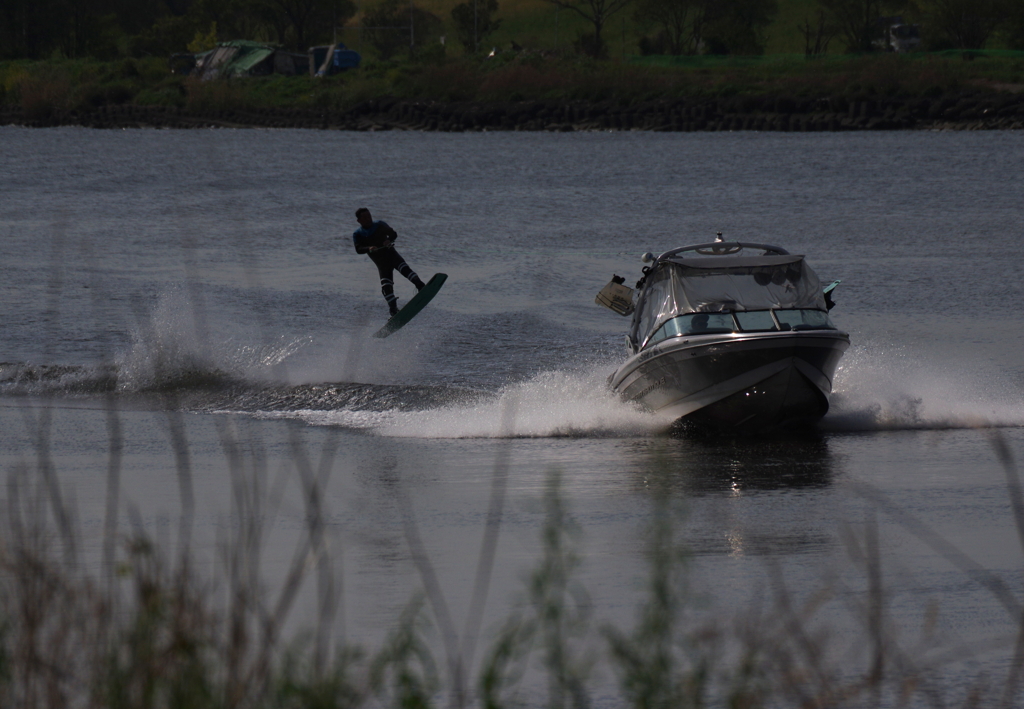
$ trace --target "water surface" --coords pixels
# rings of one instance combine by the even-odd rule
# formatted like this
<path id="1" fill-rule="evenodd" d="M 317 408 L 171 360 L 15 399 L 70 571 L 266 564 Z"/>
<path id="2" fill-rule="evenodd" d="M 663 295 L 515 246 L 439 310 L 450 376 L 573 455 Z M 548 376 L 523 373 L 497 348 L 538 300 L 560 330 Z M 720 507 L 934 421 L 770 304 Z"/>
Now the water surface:
<path id="1" fill-rule="evenodd" d="M 1004 475 L 991 443 L 993 425 L 1018 458 L 1024 450 L 1024 320 L 1020 317 L 1024 136 L 1015 133 L 687 134 L 349 133 L 313 131 L 36 130 L 0 127 L 0 236 L 5 246 L 0 291 L 6 314 L 0 344 L 0 459 L 8 472 L 37 455 L 40 411 L 52 412 L 49 446 L 61 480 L 74 497 L 86 549 L 99 550 L 103 526 L 109 406 L 118 410 L 126 435 L 121 512 L 173 546 L 179 536 L 183 495 L 166 407 L 185 412 L 195 503 L 191 541 L 214 575 L 216 550 L 235 523 L 224 441 L 240 440 L 255 471 L 284 489 L 280 512 L 271 519 L 264 574 L 279 579 L 305 526 L 295 456 L 335 451 L 325 499 L 343 602 L 335 637 L 371 645 L 379 642 L 421 583 L 402 522 L 412 516 L 458 624 L 467 612 L 495 477 L 507 459 L 507 489 L 485 626 L 491 629 L 523 594 L 523 577 L 538 561 L 546 484 L 554 470 L 581 533 L 581 578 L 593 600 L 594 620 L 629 625 L 644 591 L 645 547 L 655 498 L 675 502 L 703 612 L 730 615 L 762 599 L 773 567 L 798 594 L 832 583 L 839 591 L 825 617 L 843 637 L 857 638 L 858 624 L 848 611 L 866 583 L 847 541 L 877 523 L 892 622 L 916 638 L 929 603 L 938 603 L 943 643 L 1005 634 L 1007 613 L 974 579 L 914 533 L 917 519 L 1016 589 L 1024 580 Z M 719 230 L 728 238 L 768 242 L 805 255 L 825 282 L 841 278 L 833 318 L 854 342 L 839 368 L 832 409 L 815 436 L 767 441 L 698 441 L 665 437 L 663 422 L 619 403 L 605 390 L 605 378 L 624 357 L 625 320 L 595 305 L 592 298 L 614 273 L 636 280 L 640 254 L 711 239 Z M 450 274 L 442 293 L 409 327 L 382 341 L 370 336 L 387 318 L 374 267 L 350 248 L 355 208 L 364 205 L 399 231 L 398 249 L 421 275 Z M 978 668 L 999 672 L 1013 647 L 1004 643 L 948 673 L 953 697 Z M 398 278 L 399 299 L 411 297 L 412 286 Z M 314 622 L 312 602 L 295 622 Z"/>

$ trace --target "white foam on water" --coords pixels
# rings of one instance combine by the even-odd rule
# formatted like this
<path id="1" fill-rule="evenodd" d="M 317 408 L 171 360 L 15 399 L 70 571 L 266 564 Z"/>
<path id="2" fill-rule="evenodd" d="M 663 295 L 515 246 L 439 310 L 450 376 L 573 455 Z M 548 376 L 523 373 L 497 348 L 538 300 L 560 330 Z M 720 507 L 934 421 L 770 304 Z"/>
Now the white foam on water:
<path id="1" fill-rule="evenodd" d="M 257 412 L 254 416 L 261 419 L 297 419 L 314 426 L 334 426 L 371 431 L 389 422 L 394 414 L 387 412 L 343 410 L 330 411 L 316 410 L 303 410 L 272 412 Z M 219 411 L 213 413 L 238 413 L 230 411 Z"/>
<path id="2" fill-rule="evenodd" d="M 329 411 L 298 411 L 260 414 L 261 416 L 297 418 L 313 425 L 337 425 L 368 430 L 380 436 L 436 439 L 443 438 L 574 437 L 624 437 L 645 436 L 663 430 L 669 424 L 663 418 L 641 411 L 621 401 L 607 386 L 605 368 L 579 372 L 552 371 L 540 373 L 525 381 L 505 386 L 492 397 L 470 404 L 456 404 L 421 411 L 362 412 L 345 410 Z"/>
<path id="3" fill-rule="evenodd" d="M 645 437 L 663 432 L 671 424 L 664 416 L 643 412 L 611 392 L 606 382 L 609 366 L 591 364 L 584 368 L 540 372 L 523 381 L 507 385 L 475 402 L 445 405 L 425 410 L 360 411 L 347 409 L 264 412 L 257 415 L 266 418 L 294 418 L 313 425 L 339 426 L 383 436 L 433 439 L 456 438 L 556 437 Z M 835 381 L 830 412 L 818 426 L 825 432 L 1001 427 L 1024 426 L 1024 391 L 1006 378 L 959 361 L 949 362 L 906 347 L 868 344 L 852 348 L 843 359 Z M 391 364 L 382 358 L 367 357 L 384 370 Z"/>
<path id="4" fill-rule="evenodd" d="M 665 428 L 667 424 L 662 418 L 642 411 L 621 401 L 608 387 L 606 382 L 607 370 L 594 368 L 587 371 L 552 371 L 540 373 L 525 381 L 503 387 L 495 397 L 469 405 L 454 405 L 421 412 L 396 412 L 388 423 L 377 427 L 377 433 L 386 436 L 424 438 L 459 438 L 644 436 Z"/>
<path id="5" fill-rule="evenodd" d="M 944 362 L 925 357 L 923 353 L 903 347 L 878 347 L 870 345 L 851 349 L 843 359 L 835 380 L 836 387 L 831 400 L 831 410 L 819 426 L 825 431 L 852 431 L 1005 427 L 1024 426 L 1024 394 L 1019 385 L 991 372 L 981 371 L 964 362 Z"/>
<path id="6" fill-rule="evenodd" d="M 116 359 L 117 385 L 121 391 L 135 391 L 166 386 L 187 386 L 228 379 L 268 381 L 276 378 L 282 365 L 286 360 L 309 344 L 310 337 L 295 338 L 281 337 L 277 341 L 258 345 L 252 343 L 258 339 L 255 333 L 241 333 L 234 337 L 218 331 L 218 337 L 212 337 L 207 326 L 196 314 L 200 312 L 184 288 L 174 288 L 162 294 L 148 320 L 131 330 L 129 347 Z"/>
<path id="7" fill-rule="evenodd" d="M 288 363 L 287 382 L 294 385 L 330 382 L 358 382 L 395 383 L 415 378 L 422 366 L 417 344 L 400 344 L 371 336 L 380 325 L 366 326 L 352 332 L 336 334 L 328 338 L 320 337 L 305 358 L 292 360 Z"/>

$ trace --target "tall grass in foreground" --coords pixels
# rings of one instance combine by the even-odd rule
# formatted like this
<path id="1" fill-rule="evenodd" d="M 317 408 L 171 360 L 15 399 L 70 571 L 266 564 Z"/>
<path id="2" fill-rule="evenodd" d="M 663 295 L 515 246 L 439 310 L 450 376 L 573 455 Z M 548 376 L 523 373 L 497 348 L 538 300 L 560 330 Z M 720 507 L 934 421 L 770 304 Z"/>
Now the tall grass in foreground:
<path id="1" fill-rule="evenodd" d="M 540 556 L 523 587 L 520 602 L 495 634 L 480 631 L 502 516 L 510 460 L 507 446 L 500 452 L 493 468 L 491 502 L 483 534 L 472 601 L 463 628 L 457 627 L 419 533 L 411 500 L 401 498 L 405 536 L 424 589 L 397 619 L 387 640 L 377 649 L 336 643 L 331 630 L 338 603 L 336 559 L 325 526 L 324 495 L 340 439 L 332 434 L 315 455 L 295 436 L 290 458 L 303 495 L 306 526 L 286 577 L 270 581 L 262 576 L 263 521 L 274 517 L 281 493 L 266 485 L 266 458 L 258 440 L 244 436 L 244 423 L 224 417 L 216 422 L 233 491 L 233 517 L 239 521 L 220 546 L 220 579 L 198 574 L 190 546 L 193 496 L 189 448 L 175 400 L 168 398 L 165 416 L 179 476 L 182 511 L 175 549 L 148 536 L 134 514 L 129 529 L 119 529 L 122 430 L 115 400 L 107 400 L 108 443 L 107 508 L 101 564 L 86 563 L 78 543 L 80 528 L 49 455 L 50 408 L 22 408 L 35 437 L 36 458 L 8 469 L 0 548 L 0 707 L 79 707 L 119 709 L 180 708 L 482 707 L 545 706 L 553 709 L 590 707 L 594 673 L 610 670 L 617 679 L 619 706 L 645 708 L 1017 706 L 1024 651 L 1021 601 L 1000 578 L 980 567 L 917 519 L 901 516 L 908 529 L 987 588 L 1005 607 L 1015 634 L 1013 660 L 1005 678 L 981 678 L 964 696 L 950 697 L 934 681 L 959 649 L 937 645 L 927 621 L 916 643 L 900 639 L 889 619 L 876 527 L 848 535 L 850 559 L 863 575 L 867 591 L 847 597 L 863 631 L 855 637 L 835 636 L 822 610 L 838 590 L 831 583 L 792 594 L 778 568 L 759 604 L 726 617 L 701 612 L 663 463 L 653 459 L 648 477 L 655 485 L 647 539 L 647 590 L 632 627 L 596 626 L 589 596 L 577 577 L 580 535 L 554 470 L 549 476 Z M 283 636 L 301 589 L 311 583 L 317 592 L 317 625 L 312 635 Z M 1024 496 L 1012 456 L 1000 435 L 993 434 L 993 444 L 1006 472 L 1010 502 L 1024 543 Z M 882 510 L 893 506 L 872 491 L 864 492 Z"/>

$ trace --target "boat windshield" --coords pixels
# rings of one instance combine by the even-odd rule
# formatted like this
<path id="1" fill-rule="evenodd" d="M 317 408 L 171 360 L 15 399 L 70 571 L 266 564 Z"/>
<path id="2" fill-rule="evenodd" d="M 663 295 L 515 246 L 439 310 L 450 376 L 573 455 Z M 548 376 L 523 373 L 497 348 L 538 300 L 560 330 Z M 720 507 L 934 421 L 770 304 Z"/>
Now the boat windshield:
<path id="1" fill-rule="evenodd" d="M 790 309 L 782 310 L 744 311 L 724 313 L 693 313 L 677 316 L 665 322 L 645 343 L 645 348 L 666 339 L 681 336 L 697 336 L 713 334 L 752 332 L 813 330 L 818 329 L 836 329 L 826 312 L 810 309 Z"/>
<path id="2" fill-rule="evenodd" d="M 650 339 L 647 344 L 649 345 L 667 338 L 683 335 L 698 335 L 735 332 L 736 328 L 732 315 L 728 313 L 697 313 L 678 316 L 666 322 Z"/>
<path id="3" fill-rule="evenodd" d="M 731 314 L 761 312 L 765 314 L 746 316 L 733 326 L 737 331 L 756 331 L 799 328 L 803 326 L 823 327 L 815 316 L 786 316 L 788 320 L 776 323 L 767 311 L 797 310 L 826 311 L 826 305 L 819 278 L 799 255 L 768 255 L 756 257 L 740 257 L 676 258 L 659 262 L 646 277 L 646 284 L 635 309 L 631 339 L 638 347 L 648 342 L 668 322 L 679 316 L 695 314 Z M 686 321 L 678 325 L 681 334 L 690 324 Z"/>
<path id="4" fill-rule="evenodd" d="M 740 329 L 744 332 L 755 332 L 774 331 L 779 329 L 772 315 L 771 311 L 745 311 L 734 314 L 739 323 Z"/>
<path id="5" fill-rule="evenodd" d="M 836 329 L 826 311 L 803 309 L 795 310 L 777 310 L 773 312 L 781 326 L 788 325 L 791 330 L 826 329 Z"/>

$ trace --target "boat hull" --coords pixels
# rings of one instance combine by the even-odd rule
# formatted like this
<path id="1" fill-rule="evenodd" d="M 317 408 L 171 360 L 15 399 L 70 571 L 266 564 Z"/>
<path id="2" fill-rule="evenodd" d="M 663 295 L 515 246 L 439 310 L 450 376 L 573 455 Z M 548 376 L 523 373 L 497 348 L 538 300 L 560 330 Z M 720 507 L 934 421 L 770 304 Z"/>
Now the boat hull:
<path id="1" fill-rule="evenodd" d="M 827 414 L 833 378 L 841 356 L 849 346 L 849 335 L 836 329 L 798 332 L 776 332 L 736 335 L 670 338 L 648 348 L 627 360 L 609 379 L 612 388 L 624 398 L 677 422 L 705 429 L 742 433 L 812 423 Z"/>

